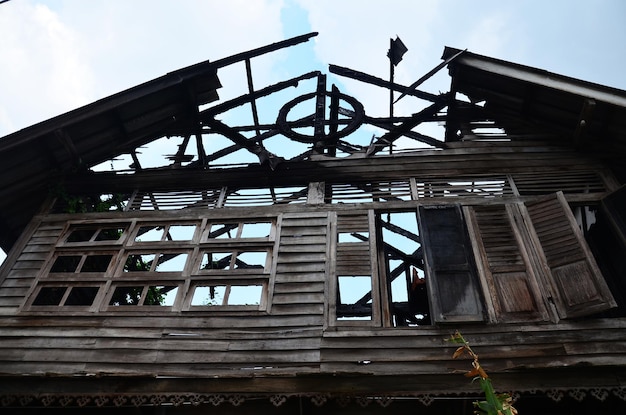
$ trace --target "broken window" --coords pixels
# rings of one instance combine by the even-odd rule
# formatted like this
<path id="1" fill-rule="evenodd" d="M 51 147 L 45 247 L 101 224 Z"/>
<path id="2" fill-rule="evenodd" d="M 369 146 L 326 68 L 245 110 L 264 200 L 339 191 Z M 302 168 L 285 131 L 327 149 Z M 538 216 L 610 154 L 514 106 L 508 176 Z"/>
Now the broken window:
<path id="1" fill-rule="evenodd" d="M 138 243 L 143 242 L 154 242 L 177 241 L 190 241 L 194 239 L 195 233 L 199 225 L 192 223 L 170 224 L 152 224 L 142 223 L 138 228 L 134 236 L 134 241 Z"/>
<path id="2" fill-rule="evenodd" d="M 188 255 L 186 252 L 162 252 L 158 253 L 129 253 L 123 267 L 124 272 L 132 273 L 137 272 L 174 272 L 179 273 L 183 271 L 185 267 Z"/>
<path id="3" fill-rule="evenodd" d="M 87 243 L 93 243 L 97 245 L 108 243 L 117 243 L 125 232 L 128 230 L 128 223 L 121 223 L 119 224 L 109 224 L 85 226 L 83 225 L 71 226 L 65 239 L 65 244 L 79 244 L 84 245 Z"/>
<path id="4" fill-rule="evenodd" d="M 265 306 L 275 240 L 277 217 L 258 218 L 250 217 L 213 221 L 202 219 L 170 222 L 144 219 L 136 222 L 79 224 L 70 226 L 57 243 L 56 251 L 42 272 L 25 306 L 25 310 L 38 311 L 49 310 L 54 307 L 61 311 L 71 311 L 80 306 L 87 307 L 91 311 L 140 310 L 188 310 L 192 306 L 197 306 L 203 291 L 209 290 L 212 304 L 221 307 L 233 307 L 237 310 L 260 310 Z M 183 292 L 182 286 L 190 287 Z"/>
<path id="5" fill-rule="evenodd" d="M 202 252 L 201 260 L 199 268 L 199 272 L 209 272 L 215 270 L 227 271 L 257 269 L 263 272 L 268 265 L 269 255 L 269 250 L 260 250 L 256 251 L 252 250 L 234 250 L 232 251 L 217 252 L 215 251 L 206 251 Z"/>
<path id="6" fill-rule="evenodd" d="M 108 305 L 113 307 L 128 306 L 157 306 L 170 307 L 174 305 L 178 291 L 178 285 L 144 285 L 146 286 L 138 285 L 120 286 L 115 286 L 108 302 Z"/>
<path id="7" fill-rule="evenodd" d="M 431 324 L 431 316 L 427 294 L 427 287 L 424 270 L 424 261 L 422 243 L 419 233 L 416 210 L 407 212 L 384 212 L 377 213 L 377 231 L 380 237 L 380 242 L 378 249 L 380 253 L 378 257 L 382 259 L 381 270 L 384 280 L 384 289 L 387 295 L 387 300 L 384 305 L 390 318 L 390 324 L 394 326 L 414 326 Z"/>
<path id="8" fill-rule="evenodd" d="M 341 324 L 359 324 L 364 321 L 372 323 L 380 322 L 380 309 L 376 307 L 378 303 L 378 286 L 377 275 L 372 258 L 373 246 L 373 241 L 370 237 L 370 226 L 373 221 L 373 215 L 367 211 L 344 213 L 337 216 L 337 226 L 335 291 L 332 295 L 334 306 L 330 308 L 334 313 L 334 320 Z"/>
<path id="9" fill-rule="evenodd" d="M 222 282 L 208 283 L 210 282 L 198 283 L 193 288 L 193 293 L 190 306 L 195 309 L 200 309 L 210 307 L 234 307 L 238 308 L 245 307 L 258 310 L 264 300 L 265 292 L 265 284 L 258 282 L 251 282 L 247 284 L 241 281 L 236 284 Z"/>
<path id="10" fill-rule="evenodd" d="M 92 306 L 100 288 L 99 286 L 41 286 L 35 296 L 31 305 L 35 307 L 40 306 Z"/>
<path id="11" fill-rule="evenodd" d="M 79 255 L 69 254 L 59 254 L 55 259 L 49 271 L 51 274 L 66 273 L 105 273 L 108 269 L 114 254 L 103 252 L 104 253 L 83 254 Z"/>

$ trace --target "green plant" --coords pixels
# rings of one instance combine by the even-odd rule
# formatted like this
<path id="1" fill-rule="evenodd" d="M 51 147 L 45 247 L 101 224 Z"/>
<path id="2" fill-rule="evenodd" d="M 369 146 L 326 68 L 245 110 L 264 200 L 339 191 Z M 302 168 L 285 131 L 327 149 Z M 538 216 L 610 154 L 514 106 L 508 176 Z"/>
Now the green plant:
<path id="1" fill-rule="evenodd" d="M 464 375 L 478 381 L 482 390 L 485 395 L 485 400 L 474 402 L 475 409 L 475 414 L 499 415 L 515 415 L 519 413 L 512 405 L 512 399 L 509 394 L 501 393 L 496 393 L 490 378 L 480 364 L 478 355 L 473 351 L 468 343 L 458 330 L 445 341 L 460 345 L 453 354 L 453 359 L 466 355 L 473 359 L 472 364 L 472 369 Z"/>

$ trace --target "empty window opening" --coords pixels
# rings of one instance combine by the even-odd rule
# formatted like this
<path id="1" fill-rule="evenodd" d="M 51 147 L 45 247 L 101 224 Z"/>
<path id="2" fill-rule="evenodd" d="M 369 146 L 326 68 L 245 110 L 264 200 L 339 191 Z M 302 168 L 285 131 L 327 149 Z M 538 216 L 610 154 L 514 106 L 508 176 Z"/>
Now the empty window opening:
<path id="1" fill-rule="evenodd" d="M 126 260 L 124 267 L 124 272 L 182 272 L 184 269 L 186 264 L 188 253 L 150 253 L 148 254 L 129 254 Z"/>
<path id="2" fill-rule="evenodd" d="M 206 240 L 216 239 L 255 238 L 268 239 L 272 234 L 272 221 L 256 221 L 254 222 L 234 222 L 214 223 L 210 225 Z"/>
<path id="3" fill-rule="evenodd" d="M 155 272 L 182 272 L 186 264 L 187 258 L 187 253 L 163 253 L 158 255 L 158 259 L 154 268 Z"/>
<path id="4" fill-rule="evenodd" d="M 254 223 L 242 223 L 241 238 L 268 238 L 271 233 L 272 226 L 271 222 L 256 222 Z"/>
<path id="5" fill-rule="evenodd" d="M 68 287 L 41 287 L 39 292 L 34 301 L 33 300 L 33 305 L 38 306 L 55 306 L 60 304 L 63 297 Z"/>
<path id="6" fill-rule="evenodd" d="M 264 270 L 267 266 L 269 255 L 269 251 L 232 251 L 230 252 L 204 252 L 202 258 L 200 265 L 200 270 L 224 270 L 224 271 L 248 269 L 257 269 Z"/>
<path id="7" fill-rule="evenodd" d="M 43 286 L 39 291 L 32 304 L 34 306 L 91 306 L 95 299 L 99 289 L 99 286 L 77 286 L 71 287 L 61 286 Z"/>
<path id="8" fill-rule="evenodd" d="M 72 273 L 76 271 L 81 260 L 82 256 L 78 255 L 70 256 L 62 255 L 57 257 L 53 265 L 50 270 L 51 273 Z"/>
<path id="9" fill-rule="evenodd" d="M 82 226 L 71 230 L 65 241 L 67 243 L 103 242 L 117 242 L 125 231 L 127 230 L 127 225 L 121 224 L 122 225 L 96 226 L 86 227 Z"/>
<path id="10" fill-rule="evenodd" d="M 111 261 L 113 255 L 88 255 L 85 259 L 81 268 L 81 272 L 106 272 Z"/>
<path id="11" fill-rule="evenodd" d="M 169 235 L 168 239 L 175 241 L 189 241 L 193 239 L 196 229 L 196 225 L 182 225 L 170 225 L 169 230 Z"/>
<path id="12" fill-rule="evenodd" d="M 427 325 L 431 323 L 426 281 L 424 271 L 423 251 L 419 232 L 416 212 L 385 212 L 377 214 L 377 224 L 381 239 L 381 243 L 378 248 L 382 253 L 384 260 L 382 272 L 384 282 L 387 288 L 389 309 L 391 320 L 390 324 L 395 327 Z"/>
<path id="13" fill-rule="evenodd" d="M 109 228 L 101 228 L 94 239 L 96 241 L 118 241 L 121 236 L 126 229 L 125 227 L 113 227 Z"/>
<path id="14" fill-rule="evenodd" d="M 231 269 L 232 256 L 232 252 L 204 252 L 200 266 L 200 270 L 227 270 Z"/>
<path id="15" fill-rule="evenodd" d="M 232 285 L 228 284 L 210 285 L 200 285 L 195 287 L 193 296 L 191 302 L 191 306 L 260 306 L 263 292 L 263 285 L 260 283 L 247 285 Z"/>
<path id="16" fill-rule="evenodd" d="M 152 285 L 148 286 L 120 286 L 116 287 L 109 301 L 110 306 L 171 306 L 174 304 L 178 290 L 178 286 L 159 286 Z"/>
<path id="17" fill-rule="evenodd" d="M 72 231 L 65 242 L 86 242 L 91 240 L 96 233 L 97 229 L 77 229 Z"/>
<path id="18" fill-rule="evenodd" d="M 100 287 L 79 286 L 81 287 L 72 287 L 67 298 L 66 299 L 63 305 L 70 306 L 91 306 L 93 303 Z"/>
<path id="19" fill-rule="evenodd" d="M 158 225 L 144 225 L 139 228 L 135 237 L 135 242 L 150 242 L 173 241 L 189 241 L 193 239 L 197 226 L 196 224 L 168 224 L 166 225 L 160 224 Z"/>
<path id="20" fill-rule="evenodd" d="M 259 269 L 264 269 L 266 265 L 267 257 L 267 252 L 256 252 L 249 251 L 245 252 L 238 252 L 235 263 L 235 269 L 248 269 L 252 268 Z"/>
<path id="21" fill-rule="evenodd" d="M 372 277 L 361 275 L 340 275 L 338 278 L 337 305 L 337 320 L 372 320 Z"/>
<path id="22" fill-rule="evenodd" d="M 208 235 L 208 239 L 219 238 L 224 239 L 237 238 L 239 223 L 221 223 L 219 224 L 212 224 Z"/>
<path id="23" fill-rule="evenodd" d="M 139 242 L 150 242 L 161 241 L 163 237 L 164 233 L 164 227 L 141 226 L 134 241 Z"/>
<path id="24" fill-rule="evenodd" d="M 65 273 L 88 272 L 92 272 L 102 273 L 106 272 L 113 256 L 112 254 L 101 254 L 97 255 L 59 255 L 56 259 L 50 270 L 50 273 Z"/>

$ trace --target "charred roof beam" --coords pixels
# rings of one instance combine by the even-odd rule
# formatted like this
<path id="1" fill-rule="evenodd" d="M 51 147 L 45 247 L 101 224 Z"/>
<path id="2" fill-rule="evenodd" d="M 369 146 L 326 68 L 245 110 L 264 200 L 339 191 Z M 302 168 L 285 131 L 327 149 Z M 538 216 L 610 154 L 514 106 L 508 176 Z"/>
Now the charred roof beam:
<path id="1" fill-rule="evenodd" d="M 279 157 L 270 152 L 257 142 L 256 138 L 249 139 L 237 132 L 232 130 L 229 126 L 220 121 L 215 120 L 211 124 L 211 130 L 220 134 L 221 134 L 232 141 L 237 145 L 246 149 L 257 156 L 261 164 L 268 163 L 271 169 L 274 170 L 277 165 L 285 159 Z"/>
<path id="2" fill-rule="evenodd" d="M 263 97 L 290 87 L 297 87 L 299 82 L 319 76 L 321 73 L 318 71 L 312 71 L 300 76 L 292 78 L 288 80 L 277 83 L 253 92 L 230 100 L 207 109 L 200 112 L 200 119 L 203 121 L 208 122 L 217 115 L 247 103 L 250 103 L 259 98 Z"/>
<path id="3" fill-rule="evenodd" d="M 370 156 L 376 153 L 386 146 L 391 144 L 397 139 L 403 136 L 413 133 L 411 130 L 423 122 L 428 120 L 447 105 L 446 99 L 436 102 L 414 115 L 411 120 L 406 121 L 395 127 L 370 145 L 366 153 L 366 156 Z M 437 142 L 444 145 L 446 143 Z M 444 98 L 447 94 L 443 94 Z"/>
<path id="4" fill-rule="evenodd" d="M 439 95 L 429 93 L 398 84 L 390 82 L 356 70 L 331 64 L 329 67 L 329 71 L 334 74 L 367 83 L 377 86 L 390 89 L 397 92 L 407 93 L 405 94 L 433 102 L 440 102 L 445 94 Z"/>

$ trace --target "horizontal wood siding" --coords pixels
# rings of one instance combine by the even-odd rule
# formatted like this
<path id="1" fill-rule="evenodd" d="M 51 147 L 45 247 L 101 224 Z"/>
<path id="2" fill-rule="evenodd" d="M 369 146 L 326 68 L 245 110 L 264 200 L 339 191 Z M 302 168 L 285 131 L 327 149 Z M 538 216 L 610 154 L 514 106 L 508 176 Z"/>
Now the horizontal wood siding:
<path id="1" fill-rule="evenodd" d="M 13 314 L 17 311 L 19 306 L 24 302 L 24 299 L 44 264 L 64 227 L 64 222 L 60 221 L 51 221 L 40 224 L 28 240 L 24 249 L 18 255 L 13 264 L 7 264 L 11 267 L 0 285 L 0 315 Z"/>
<path id="2" fill-rule="evenodd" d="M 626 365 L 626 342 L 624 338 L 626 321 L 614 319 L 566 324 L 520 325 L 511 330 L 504 326 L 462 327 L 463 336 L 471 343 L 472 348 L 480 357 L 481 363 L 489 373 L 493 373 L 536 368 L 582 365 Z M 420 329 L 402 329 L 342 330 L 324 333 L 321 354 L 321 370 L 325 373 L 357 373 L 383 375 L 406 374 L 442 374 L 471 369 L 471 361 L 467 359 L 451 359 L 456 346 L 444 340 L 454 332 L 454 328 L 424 328 Z"/>
<path id="3" fill-rule="evenodd" d="M 363 205 L 347 203 L 308 205 L 140 212 L 105 212 L 101 216 L 112 222 L 202 220 L 208 218 L 223 221 L 235 216 L 280 218 L 276 243 L 267 239 L 260 246 L 272 252 L 272 269 L 256 279 L 269 279 L 267 309 L 240 312 L 232 309 L 201 311 L 83 311 L 44 313 L 18 311 L 63 229 L 65 220 L 100 218 L 93 213 L 82 216 L 59 214 L 46 216 L 5 269 L 0 287 L 0 372 L 16 375 L 43 374 L 116 374 L 191 377 L 260 377 L 267 375 L 329 374 L 372 374 L 381 375 L 449 373 L 470 368 L 470 361 L 450 359 L 455 347 L 443 341 L 458 327 L 472 344 L 488 372 L 513 372 L 530 368 L 599 365 L 626 365 L 626 318 L 571 321 L 504 324 L 466 322 L 450 325 L 409 328 L 380 328 L 380 316 L 361 326 L 328 325 L 330 276 L 337 276 L 329 263 L 352 274 L 375 273 L 375 256 L 366 258 L 365 242 L 355 242 L 356 249 L 336 249 L 336 232 L 369 232 L 372 228 L 362 220 L 332 223 L 333 218 L 355 215 L 366 210 L 391 206 L 394 211 L 462 200 L 468 205 L 503 205 L 501 199 L 470 192 L 466 195 Z M 537 175 L 523 181 L 522 190 L 535 194 L 543 172 L 602 169 L 601 165 L 573 151 L 545 146 L 523 146 L 512 143 L 477 143 L 470 149 L 450 142 L 450 150 L 426 151 L 415 157 L 378 156 L 365 159 L 353 157 L 340 160 L 321 157 L 319 163 L 294 163 L 286 174 L 281 164 L 270 179 L 287 184 L 314 181 L 386 180 L 410 178 L 435 179 L 510 173 L 513 179 L 533 168 Z M 490 229 L 491 225 L 511 219 L 502 208 L 478 210 L 477 229 L 482 232 L 486 267 L 494 276 L 493 289 L 505 294 L 516 291 L 526 282 L 519 276 L 528 271 L 527 258 L 520 258 L 515 249 L 518 242 L 514 227 L 503 232 Z M 154 172 L 113 179 L 98 175 L 73 184 L 84 189 L 86 184 L 135 188 L 137 184 L 156 188 L 176 185 L 169 176 L 180 172 Z M 237 172 L 186 172 L 189 186 L 201 188 L 209 182 L 239 185 L 248 178 L 263 182 L 262 171 L 252 168 Z M 596 201 L 604 193 L 601 186 L 594 186 L 590 194 L 567 194 L 568 201 Z M 511 313 L 527 312 L 527 300 L 500 306 Z M 507 195 L 507 201 L 520 203 L 531 196 Z M 553 231 L 539 227 L 539 238 L 549 238 Z M 543 207 L 530 215 L 545 216 Z M 553 250 L 566 246 L 558 240 Z M 195 250 L 191 242 L 185 245 L 189 251 Z M 373 231 L 367 237 L 374 241 Z"/>
<path id="4" fill-rule="evenodd" d="M 285 214 L 279 226 L 279 245 L 276 256 L 273 290 L 269 311 L 237 312 L 232 310 L 199 312 L 149 312 L 141 313 L 125 311 L 103 313 L 75 312 L 68 313 L 52 312 L 45 315 L 16 316 L 15 311 L 30 288 L 63 229 L 64 222 L 43 222 L 35 232 L 4 281 L 0 299 L 12 305 L 12 316 L 0 317 L 0 373 L 52 373 L 61 374 L 84 373 L 107 373 L 176 376 L 200 376 L 224 374 L 231 376 L 248 376 L 252 373 L 305 373 L 319 371 L 319 349 L 324 321 L 324 297 L 326 278 L 328 212 L 308 214 Z"/>

